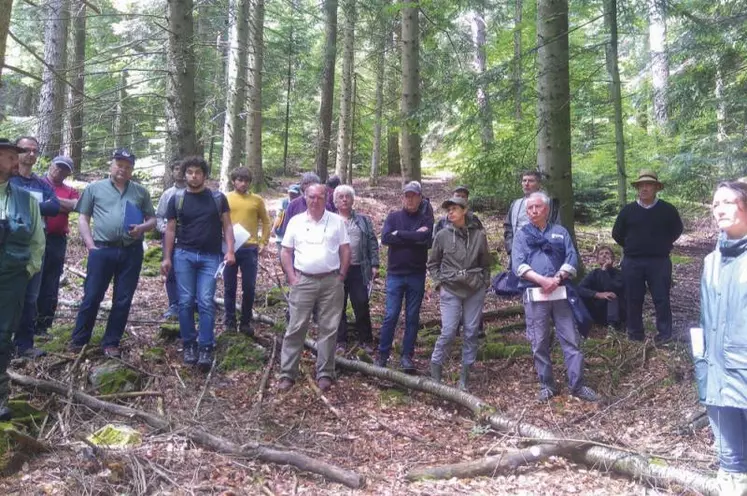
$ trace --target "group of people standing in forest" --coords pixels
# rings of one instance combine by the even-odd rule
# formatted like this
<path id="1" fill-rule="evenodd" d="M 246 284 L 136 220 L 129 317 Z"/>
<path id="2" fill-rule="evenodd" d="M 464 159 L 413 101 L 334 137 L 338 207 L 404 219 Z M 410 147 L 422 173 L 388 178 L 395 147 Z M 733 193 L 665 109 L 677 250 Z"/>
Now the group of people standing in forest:
<path id="1" fill-rule="evenodd" d="M 163 235 L 163 273 L 169 304 L 165 317 L 179 320 L 184 363 L 208 369 L 214 362 L 216 279 L 224 279 L 225 330 L 253 336 L 252 314 L 259 261 L 274 232 L 278 242 L 279 259 L 289 287 L 287 325 L 281 352 L 279 392 L 293 388 L 310 320 L 318 325 L 316 379 L 322 392 L 333 386 L 335 354 L 346 351 L 348 335 L 346 312 L 348 297 L 355 314 L 358 347 L 375 356 L 377 366 L 386 367 L 393 349 L 395 330 L 404 301 L 406 324 L 398 361 L 405 372 L 415 373 L 414 355 L 427 273 L 438 290 L 442 327 L 430 359 L 430 377 L 440 382 L 450 346 L 462 327 L 462 366 L 457 387 L 467 390 L 482 331 L 482 310 L 491 282 L 491 256 L 485 227 L 469 207 L 469 188 L 459 185 L 441 205 L 444 215 L 436 223 L 432 206 L 418 182 L 405 183 L 401 193 L 402 208 L 389 212 L 381 231 L 381 244 L 388 247 L 385 312 L 375 353 L 369 302 L 373 282 L 380 274 L 379 244 L 372 219 L 355 210 L 356 190 L 333 177 L 323 185 L 314 173 L 303 174 L 300 184 L 288 187 L 288 197 L 273 224 L 263 199 L 250 191 L 252 175 L 245 167 L 231 173 L 232 192 L 225 194 L 207 188 L 208 165 L 202 157 L 188 157 L 173 166 L 174 187 L 164 191 L 155 210 L 148 190 L 131 179 L 137 157 L 123 148 L 112 153 L 109 177 L 89 184 L 81 195 L 63 182 L 75 167 L 65 156 L 54 157 L 44 178 L 32 173 L 39 145 L 33 136 L 0 142 L 0 420 L 9 418 L 7 366 L 13 354 L 33 360 L 45 354 L 34 346 L 34 338 L 43 339 L 53 321 L 67 244 L 69 212 L 79 213 L 78 228 L 88 253 L 84 292 L 68 351 L 79 353 L 90 341 L 100 304 L 113 280 L 112 304 L 102 343 L 104 356 L 117 358 L 143 261 L 143 235 L 156 227 Z M 584 382 L 581 334 L 590 320 L 627 333 L 630 340 L 644 340 L 642 305 L 648 287 L 656 310 L 657 345 L 673 339 L 672 315 L 669 301 L 672 282 L 670 251 L 684 229 L 676 208 L 656 196 L 664 186 L 653 171 L 643 170 L 633 182 L 638 197 L 619 212 L 611 236 L 623 249 L 621 269 L 614 268 L 614 251 L 608 246 L 597 247 L 599 266 L 575 286 L 579 257 L 568 231 L 558 221 L 559 203 L 541 190 L 541 175 L 533 170 L 521 174 L 524 195 L 511 204 L 504 226 L 504 244 L 509 260 L 502 287 L 520 295 L 525 309 L 526 331 L 539 381 L 539 400 L 548 401 L 560 391 L 553 376 L 550 352 L 552 323 L 566 363 L 569 393 L 585 401 L 598 401 L 599 395 Z M 701 328 L 691 330 L 697 382 L 715 434 L 720 463 L 719 483 L 725 494 L 747 494 L 747 395 L 747 341 L 744 337 L 747 318 L 747 183 L 736 181 L 718 184 L 712 208 L 720 233 L 717 249 L 706 258 L 701 287 Z M 238 271 L 242 271 L 242 297 L 237 318 Z"/>

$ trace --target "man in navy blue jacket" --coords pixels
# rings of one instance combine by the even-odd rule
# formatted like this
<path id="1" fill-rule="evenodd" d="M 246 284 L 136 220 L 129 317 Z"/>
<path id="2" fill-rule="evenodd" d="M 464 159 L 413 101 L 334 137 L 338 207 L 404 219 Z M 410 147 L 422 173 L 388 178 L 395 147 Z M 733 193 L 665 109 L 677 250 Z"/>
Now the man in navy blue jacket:
<path id="1" fill-rule="evenodd" d="M 39 203 L 39 208 L 42 218 L 57 216 L 60 210 L 60 204 L 52 187 L 41 178 L 31 171 L 37 160 L 39 145 L 35 137 L 24 136 L 17 139 L 15 144 L 19 147 L 25 149 L 25 153 L 19 154 L 19 163 L 18 174 L 9 179 L 12 185 L 28 191 Z M 43 351 L 34 347 L 34 337 L 36 329 L 37 305 L 42 279 L 42 271 L 35 274 L 29 281 L 26 290 L 23 309 L 20 321 L 14 333 L 14 343 L 18 356 L 30 358 L 36 358 L 45 354 Z"/>
<path id="2" fill-rule="evenodd" d="M 388 360 L 404 296 L 406 327 L 402 346 L 401 367 L 406 371 L 412 372 L 416 369 L 412 360 L 419 326 L 419 312 L 425 289 L 426 266 L 428 250 L 431 246 L 434 221 L 432 208 L 424 204 L 420 183 L 413 181 L 404 186 L 402 193 L 403 209 L 388 214 L 382 232 L 382 244 L 389 246 L 386 284 L 386 310 L 380 333 L 379 354 L 376 361 L 377 366 L 385 367 Z"/>

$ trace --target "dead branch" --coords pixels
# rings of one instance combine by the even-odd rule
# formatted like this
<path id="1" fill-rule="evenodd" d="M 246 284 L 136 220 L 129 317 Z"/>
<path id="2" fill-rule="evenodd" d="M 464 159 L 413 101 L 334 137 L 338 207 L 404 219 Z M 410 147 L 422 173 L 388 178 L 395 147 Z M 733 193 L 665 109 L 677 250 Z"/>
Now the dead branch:
<path id="1" fill-rule="evenodd" d="M 30 453 L 39 453 L 48 452 L 52 450 L 51 446 L 36 439 L 11 427 L 2 429 L 3 433 L 14 440 L 18 444 L 24 447 Z"/>
<path id="2" fill-rule="evenodd" d="M 208 374 L 204 385 L 193 412 L 193 419 L 196 419 L 199 412 L 200 407 L 205 394 L 209 386 L 216 363 L 216 358 L 214 358 L 212 362 L 210 370 Z"/>
<path id="3" fill-rule="evenodd" d="M 87 273 L 69 265 L 64 265 L 64 269 L 75 275 L 84 279 L 86 279 L 87 275 Z"/>
<path id="4" fill-rule="evenodd" d="M 259 386 L 257 393 L 257 397 L 255 403 L 255 405 L 258 409 L 263 400 L 265 390 L 267 386 L 271 372 L 274 363 L 278 345 L 279 338 L 275 336 L 272 343 L 272 349 L 270 357 L 267 365 L 263 373 Z"/>
<path id="5" fill-rule="evenodd" d="M 310 387 L 315 394 L 325 405 L 336 418 L 342 420 L 342 416 L 339 411 L 335 408 L 321 390 L 316 384 L 312 378 L 310 374 L 305 371 L 304 370 L 304 374 Z"/>
<path id="6" fill-rule="evenodd" d="M 301 470 L 321 475 L 333 482 L 337 482 L 354 489 L 365 486 L 365 478 L 360 474 L 296 452 L 284 450 L 254 442 L 240 445 L 200 429 L 193 429 L 178 425 L 173 425 L 165 418 L 145 411 L 104 401 L 79 391 L 73 391 L 73 399 L 83 405 L 96 410 L 101 410 L 130 419 L 141 421 L 157 430 L 167 432 L 175 429 L 183 433 L 196 444 L 207 447 L 216 451 L 242 457 L 252 457 L 264 462 L 293 466 Z M 67 394 L 67 386 L 61 383 L 29 377 L 12 371 L 8 371 L 11 380 L 20 386 L 63 396 Z"/>
<path id="7" fill-rule="evenodd" d="M 164 393 L 157 391 L 135 391 L 133 392 L 122 392 L 118 393 L 106 394 L 96 396 L 96 398 L 104 400 L 119 399 L 125 399 L 141 397 L 162 397 Z"/>
<path id="8" fill-rule="evenodd" d="M 471 461 L 447 465 L 417 468 L 410 471 L 405 478 L 411 481 L 426 479 L 450 479 L 454 477 L 461 478 L 468 478 L 480 476 L 492 476 L 500 472 L 511 471 L 525 464 L 534 463 L 559 454 L 564 450 L 562 446 L 555 444 L 539 444 L 524 449 Z"/>
<path id="9" fill-rule="evenodd" d="M 718 495 L 715 479 L 707 475 L 680 468 L 666 466 L 655 462 L 644 456 L 612 448 L 565 441 L 555 433 L 524 422 L 518 422 L 496 412 L 495 408 L 485 403 L 482 399 L 444 384 L 435 382 L 423 376 L 412 376 L 393 370 L 379 367 L 363 362 L 336 357 L 336 366 L 395 383 L 405 387 L 433 395 L 466 408 L 476 417 L 502 432 L 514 432 L 523 437 L 542 440 L 542 444 L 559 444 L 564 448 L 561 455 L 575 458 L 598 469 L 615 472 L 639 480 L 645 480 L 655 485 L 677 484 L 694 490 L 706 495 Z M 316 350 L 316 343 L 312 340 L 307 339 L 305 343 L 308 348 Z"/>

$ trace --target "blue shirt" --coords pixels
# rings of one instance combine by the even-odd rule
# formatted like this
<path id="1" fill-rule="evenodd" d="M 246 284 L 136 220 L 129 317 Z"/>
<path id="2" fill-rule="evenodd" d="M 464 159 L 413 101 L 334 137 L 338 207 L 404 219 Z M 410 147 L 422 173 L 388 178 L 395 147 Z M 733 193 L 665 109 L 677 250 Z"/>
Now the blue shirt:
<path id="1" fill-rule="evenodd" d="M 554 276 L 558 271 L 562 270 L 574 277 L 578 263 L 578 255 L 573 245 L 571 237 L 567 230 L 560 225 L 549 223 L 543 231 L 533 224 L 527 224 L 515 233 L 511 258 L 512 266 L 515 273 L 520 279 L 519 288 L 537 287 L 538 285 L 522 277 L 527 271 L 531 270 L 543 276 L 548 277 Z M 543 249 L 543 245 L 550 247 Z"/>
<path id="2" fill-rule="evenodd" d="M 57 215 L 60 210 L 60 206 L 59 201 L 52 187 L 40 177 L 32 173 L 29 178 L 19 175 L 12 176 L 9 181 L 12 185 L 28 191 L 32 197 L 36 198 L 39 203 L 39 210 L 42 217 L 52 217 Z"/>

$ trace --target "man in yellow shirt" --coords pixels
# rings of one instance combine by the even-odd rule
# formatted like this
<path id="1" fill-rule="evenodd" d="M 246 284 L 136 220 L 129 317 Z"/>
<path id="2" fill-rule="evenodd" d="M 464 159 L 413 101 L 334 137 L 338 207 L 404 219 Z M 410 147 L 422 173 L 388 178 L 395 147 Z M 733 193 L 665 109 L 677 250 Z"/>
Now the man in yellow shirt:
<path id="1" fill-rule="evenodd" d="M 5 421 L 10 419 L 11 413 L 7 405 L 9 390 L 9 378 L 6 371 L 13 352 L 12 334 L 19 322 L 24 302 L 25 290 L 30 278 L 41 270 L 45 239 L 38 201 L 27 191 L 9 183 L 12 170 L 18 167 L 19 153 L 26 153 L 25 149 L 17 146 L 6 139 L 0 138 L 0 420 Z"/>
<path id="2" fill-rule="evenodd" d="M 225 330 L 236 332 L 236 299 L 238 270 L 242 271 L 242 296 L 240 325 L 237 330 L 249 336 L 253 336 L 254 332 L 250 324 L 252 317 L 252 310 L 255 297 L 255 290 L 258 267 L 258 258 L 264 251 L 269 239 L 272 225 L 264 201 L 259 195 L 248 192 L 252 179 L 251 172 L 246 168 L 235 169 L 230 175 L 234 190 L 226 195 L 229 203 L 231 220 L 232 224 L 238 224 L 250 234 L 249 238 L 241 247 L 237 244 L 235 253 L 236 263 L 232 266 L 226 266 L 224 270 Z M 259 238 L 259 226 L 261 222 L 263 235 Z"/>

